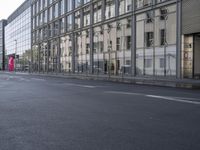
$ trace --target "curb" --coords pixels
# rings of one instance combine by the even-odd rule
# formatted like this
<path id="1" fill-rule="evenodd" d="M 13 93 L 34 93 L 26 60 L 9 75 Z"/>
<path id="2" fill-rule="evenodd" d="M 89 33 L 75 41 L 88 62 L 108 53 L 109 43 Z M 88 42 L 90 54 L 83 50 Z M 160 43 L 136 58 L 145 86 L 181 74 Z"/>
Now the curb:
<path id="1" fill-rule="evenodd" d="M 146 85 L 157 86 L 164 87 L 168 87 L 194 89 L 200 89 L 200 80 L 179 79 L 162 79 L 148 78 L 130 77 L 126 77 L 122 78 L 118 76 L 119 77 L 112 77 L 114 76 L 109 77 L 103 76 L 97 75 L 99 76 L 90 75 L 86 75 L 80 74 L 82 75 L 72 74 L 48 74 L 30 73 L 12 72 L 0 72 L 1 73 L 15 75 L 27 75 L 45 77 L 51 77 L 58 78 L 73 79 L 90 80 L 107 81 L 114 82 L 131 84 Z"/>

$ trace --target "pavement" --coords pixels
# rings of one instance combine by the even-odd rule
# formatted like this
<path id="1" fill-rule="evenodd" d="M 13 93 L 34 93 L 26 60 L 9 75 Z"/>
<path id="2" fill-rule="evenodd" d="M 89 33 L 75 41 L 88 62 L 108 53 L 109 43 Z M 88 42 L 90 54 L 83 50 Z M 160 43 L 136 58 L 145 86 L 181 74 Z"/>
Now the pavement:
<path id="1" fill-rule="evenodd" d="M 1 71 L 0 73 L 7 74 L 24 75 L 28 75 L 46 77 L 65 78 L 91 80 L 109 81 L 113 82 L 126 83 L 144 85 L 150 85 L 166 87 L 175 87 L 179 88 L 196 89 L 200 89 L 200 80 L 198 79 L 185 79 L 187 78 L 182 79 L 178 79 L 174 77 L 170 77 L 146 76 L 117 76 L 99 75 L 93 74 L 95 75 L 89 74 L 81 74 L 63 73 L 37 73 L 19 72 L 9 72 L 5 71 L 3 72 Z"/>
<path id="2" fill-rule="evenodd" d="M 0 150 L 200 150 L 200 89 L 188 89 L 164 87 L 159 87 L 148 85 L 143 85 L 120 83 L 116 83 L 107 81 L 89 80 L 83 80 L 68 78 L 61 78 L 42 76 L 38 76 L 23 74 L 14 74 L 0 73 Z"/>

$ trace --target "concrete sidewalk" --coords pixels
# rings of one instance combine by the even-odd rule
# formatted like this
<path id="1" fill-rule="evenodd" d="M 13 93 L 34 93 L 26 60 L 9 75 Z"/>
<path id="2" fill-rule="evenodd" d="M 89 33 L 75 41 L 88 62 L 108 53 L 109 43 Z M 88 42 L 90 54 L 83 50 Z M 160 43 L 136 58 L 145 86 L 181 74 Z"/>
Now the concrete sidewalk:
<path id="1" fill-rule="evenodd" d="M 78 79 L 97 80 L 108 81 L 126 83 L 138 84 L 149 85 L 161 86 L 172 87 L 184 88 L 195 89 L 200 89 L 200 80 L 190 79 L 181 79 L 162 77 L 142 77 L 120 76 L 115 76 L 101 75 L 82 74 L 65 74 L 59 73 L 55 74 L 51 73 L 44 73 L 46 74 L 40 73 L 36 73 L 18 72 L 6 72 L 1 71 L 0 73 L 4 74 L 17 75 L 28 75 L 44 77 L 48 77 L 65 78 Z"/>

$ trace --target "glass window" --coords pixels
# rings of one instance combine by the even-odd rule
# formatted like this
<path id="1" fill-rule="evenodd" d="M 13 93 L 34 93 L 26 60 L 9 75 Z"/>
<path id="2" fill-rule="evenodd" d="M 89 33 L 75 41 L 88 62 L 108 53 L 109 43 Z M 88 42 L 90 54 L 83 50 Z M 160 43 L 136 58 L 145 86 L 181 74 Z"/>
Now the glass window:
<path id="1" fill-rule="evenodd" d="M 90 25 L 90 7 L 88 6 L 89 7 L 85 7 L 84 10 L 84 26 L 86 26 Z"/>
<path id="2" fill-rule="evenodd" d="M 47 0 L 43 0 L 44 5 L 43 3 L 44 7 L 47 7 Z"/>
<path id="3" fill-rule="evenodd" d="M 53 15 L 53 11 L 52 7 L 50 7 L 49 12 L 49 21 L 50 21 L 54 18 L 52 17 Z"/>
<path id="4" fill-rule="evenodd" d="M 54 6 L 54 17 L 57 18 L 59 14 L 58 4 L 57 2 Z"/>
<path id="5" fill-rule="evenodd" d="M 47 11 L 46 9 L 43 13 L 43 18 L 44 16 L 43 20 L 44 18 L 44 23 L 47 23 Z"/>
<path id="6" fill-rule="evenodd" d="M 81 4 L 81 0 L 74 0 L 75 2 L 75 8 L 79 7 Z"/>
<path id="7" fill-rule="evenodd" d="M 65 18 L 61 18 L 63 19 L 60 19 L 60 33 L 64 33 L 65 31 Z"/>
<path id="8" fill-rule="evenodd" d="M 140 8 L 150 6 L 152 2 L 152 0 L 137 0 L 136 3 L 136 8 Z"/>
<path id="9" fill-rule="evenodd" d="M 84 0 L 84 4 L 88 3 L 89 2 L 91 1 L 89 0 Z"/>
<path id="10" fill-rule="evenodd" d="M 71 31 L 72 29 L 72 15 L 68 15 L 70 16 L 67 16 L 67 31 Z"/>
<path id="11" fill-rule="evenodd" d="M 57 40 L 52 40 L 50 41 L 49 50 L 49 66 L 48 70 L 51 72 L 57 72 L 58 70 L 58 44 L 59 44 Z"/>
<path id="12" fill-rule="evenodd" d="M 132 0 L 120 0 L 119 5 L 119 13 L 120 15 L 128 12 L 132 10 Z"/>
<path id="13" fill-rule="evenodd" d="M 72 10 L 73 9 L 72 6 L 72 1 L 74 0 L 67 0 L 67 10 L 68 12 Z"/>
<path id="14" fill-rule="evenodd" d="M 65 0 L 61 0 L 60 2 L 61 8 L 61 14 L 62 16 L 65 12 Z"/>
<path id="15" fill-rule="evenodd" d="M 71 37 L 73 36 L 68 35 L 67 36 L 61 37 L 60 44 L 61 53 L 60 58 L 61 68 L 61 72 L 65 73 L 66 72 L 71 72 L 72 70 L 72 41 Z"/>
<path id="16" fill-rule="evenodd" d="M 54 24 L 54 26 L 53 31 L 54 29 L 54 33 L 55 37 L 57 35 L 59 35 L 59 21 L 55 21 Z"/>
<path id="17" fill-rule="evenodd" d="M 100 22 L 102 19 L 102 1 L 100 1 L 94 4 L 94 9 L 93 7 L 94 11 L 94 23 Z"/>
<path id="18" fill-rule="evenodd" d="M 106 4 L 105 17 L 107 19 L 111 18 L 115 16 L 115 0 L 106 0 Z"/>
<path id="19" fill-rule="evenodd" d="M 136 16 L 136 71 L 137 75 L 143 75 L 166 76 L 175 76 L 176 74 L 176 5 L 172 5 L 161 9 L 157 9 L 153 12 L 149 12 L 140 14 Z"/>
<path id="20" fill-rule="evenodd" d="M 76 11 L 78 12 L 75 12 L 75 29 L 77 29 L 81 27 L 80 18 L 80 11 Z"/>

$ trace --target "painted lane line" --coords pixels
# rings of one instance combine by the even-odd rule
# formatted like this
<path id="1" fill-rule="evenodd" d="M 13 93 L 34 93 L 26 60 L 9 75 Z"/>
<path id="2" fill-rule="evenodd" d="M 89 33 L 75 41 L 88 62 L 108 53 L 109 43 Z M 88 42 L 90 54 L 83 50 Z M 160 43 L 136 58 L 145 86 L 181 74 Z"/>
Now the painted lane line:
<path id="1" fill-rule="evenodd" d="M 38 81 L 45 81 L 45 79 L 34 78 L 30 78 L 33 80 Z"/>
<path id="2" fill-rule="evenodd" d="M 157 95 L 150 95 L 139 93 L 124 92 L 118 91 L 106 91 L 103 93 L 112 94 L 127 95 L 134 95 L 147 97 L 151 98 L 162 99 L 170 101 L 180 102 L 183 103 L 187 103 L 191 104 L 200 105 L 200 99 L 190 98 L 188 98 L 184 97 L 186 98 L 174 97 L 163 96 Z"/>
<path id="3" fill-rule="evenodd" d="M 88 85 L 77 84 L 67 83 L 65 85 L 78 86 L 78 87 L 91 88 L 96 88 L 96 86 Z"/>
<path id="4" fill-rule="evenodd" d="M 200 99 L 194 98 L 181 97 L 172 97 L 174 98 L 186 100 L 191 100 L 192 102 L 192 100 L 196 101 L 200 101 Z"/>
<path id="5" fill-rule="evenodd" d="M 137 93 L 126 92 L 114 91 L 106 91 L 103 93 L 116 94 L 129 95 L 143 95 L 145 94 Z"/>
<path id="6" fill-rule="evenodd" d="M 200 100 L 199 102 L 195 101 L 186 100 L 182 99 L 180 99 L 173 97 L 167 97 L 163 96 L 151 95 L 146 95 L 146 97 L 157 98 L 158 99 L 162 99 L 170 101 L 174 101 L 178 102 L 187 103 L 193 104 L 200 105 Z"/>
<path id="7" fill-rule="evenodd" d="M 30 80 L 24 78 L 20 78 L 20 81 L 25 81 L 29 82 Z"/>

